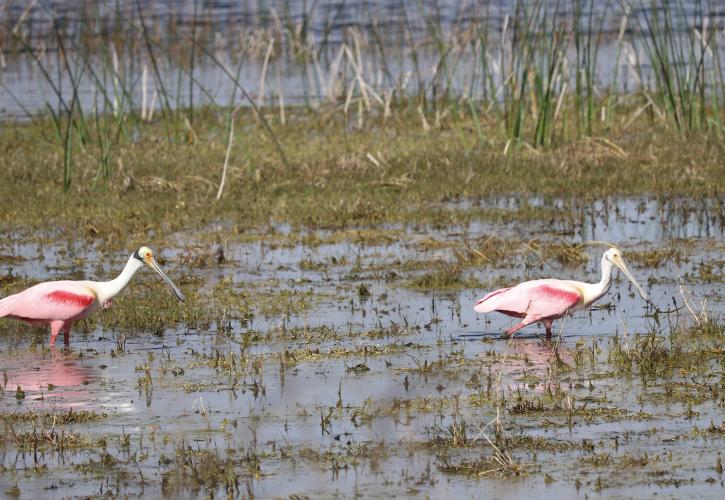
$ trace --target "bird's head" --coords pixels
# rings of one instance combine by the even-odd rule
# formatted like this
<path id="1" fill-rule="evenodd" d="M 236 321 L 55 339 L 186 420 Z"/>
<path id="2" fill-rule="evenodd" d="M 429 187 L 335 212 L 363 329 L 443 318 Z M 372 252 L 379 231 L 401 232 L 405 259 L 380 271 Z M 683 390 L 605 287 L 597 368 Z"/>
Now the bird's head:
<path id="1" fill-rule="evenodd" d="M 152 269 L 159 274 L 164 281 L 169 285 L 176 295 L 179 300 L 183 302 L 185 300 L 184 296 L 177 286 L 166 276 L 154 259 L 153 253 L 150 248 L 143 246 L 133 253 L 132 258 L 136 259 L 142 264 Z"/>
<path id="2" fill-rule="evenodd" d="M 640 286 L 626 266 L 622 257 L 621 252 L 618 248 L 612 247 L 604 253 L 603 259 L 620 269 L 635 286 L 641 296 L 645 301 L 649 301 L 649 298 L 647 294 Z"/>

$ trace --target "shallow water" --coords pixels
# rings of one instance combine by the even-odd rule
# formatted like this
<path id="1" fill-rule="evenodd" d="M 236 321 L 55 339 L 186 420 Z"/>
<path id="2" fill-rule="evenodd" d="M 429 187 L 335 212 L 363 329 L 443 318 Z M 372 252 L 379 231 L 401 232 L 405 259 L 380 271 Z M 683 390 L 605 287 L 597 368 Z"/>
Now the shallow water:
<path id="1" fill-rule="evenodd" d="M 722 396 L 713 393 L 687 401 L 676 391 L 720 386 L 724 366 L 714 362 L 706 371 L 649 379 L 622 373 L 607 359 L 615 334 L 634 349 L 637 335 L 654 330 L 666 336 L 674 323 L 689 319 L 678 286 L 678 274 L 697 301 L 704 299 L 715 317 L 725 313 L 722 273 L 723 219 L 715 200 L 701 202 L 613 199 L 578 205 L 580 215 L 571 219 L 572 201 L 531 199 L 525 204 L 552 209 L 553 216 L 516 223 L 474 218 L 461 227 L 387 226 L 391 239 L 369 243 L 352 237 L 337 241 L 335 231 L 313 232 L 324 244 L 306 245 L 265 237 L 244 244 L 227 240 L 224 266 L 181 264 L 184 255 L 208 246 L 209 237 L 223 233 L 224 224 L 174 237 L 176 245 L 162 251 L 170 277 L 189 273 L 207 287 L 228 278 L 239 291 L 252 297 L 269 295 L 277 306 L 289 298 L 305 297 L 305 306 L 279 309 L 260 302 L 250 320 L 196 327 L 167 325 L 160 334 L 150 331 L 73 330 L 70 349 L 44 350 L 36 340 L 47 341 L 47 333 L 11 326 L 0 344 L 5 379 L 0 397 L 6 437 L 0 443 L 0 492 L 17 484 L 23 497 L 116 493 L 158 496 L 176 491 L 195 496 L 224 492 L 223 482 L 195 486 L 191 478 L 203 475 L 202 454 L 233 461 L 239 495 L 275 497 L 299 493 L 328 496 L 374 495 L 511 498 L 523 494 L 554 498 L 577 495 L 723 497 L 723 482 L 716 466 L 725 433 L 696 434 L 693 430 L 722 425 Z M 504 315 L 476 315 L 471 305 L 491 287 L 439 290 L 412 289 L 409 282 L 442 262 L 455 262 L 454 248 L 494 233 L 501 238 L 535 235 L 542 246 L 563 241 L 562 232 L 573 235 L 565 240 L 609 239 L 628 253 L 675 248 L 682 257 L 678 265 L 670 261 L 654 268 L 630 259 L 629 266 L 661 311 L 658 320 L 620 275 L 598 308 L 555 322 L 560 365 L 540 326 L 528 326 L 509 343 L 498 336 L 514 323 Z M 62 258 L 52 242 L 42 247 L 9 236 L 0 244 L 5 274 L 38 279 L 75 273 L 106 277 L 124 264 L 125 255 L 113 255 L 107 265 L 97 266 L 95 252 L 76 245 Z M 463 278 L 510 281 L 549 275 L 596 281 L 602 248 L 591 247 L 586 265 L 564 266 L 522 250 L 496 264 L 465 268 Z M 504 394 L 508 402 L 499 417 L 508 437 L 545 438 L 546 447 L 511 447 L 513 461 L 522 465 L 522 475 L 491 474 L 479 477 L 445 472 L 445 463 L 492 455 L 485 437 L 495 434 L 496 405 L 488 398 L 492 394 Z M 41 449 L 22 448 L 9 436 L 31 429 L 79 432 L 91 444 L 104 437 L 106 443 L 57 450 L 46 437 Z M 95 422 L 58 425 L 14 421 L 7 415 L 32 411 L 62 414 L 70 409 L 107 414 Z M 546 398 L 554 391 L 566 391 L 575 411 L 514 412 L 516 398 Z M 466 422 L 469 446 L 448 446 L 436 441 L 453 422 Z M 440 207 L 444 210 L 471 210 L 482 205 L 516 212 L 523 202 L 509 199 L 486 203 L 466 201 Z M 701 264 L 713 263 L 715 279 L 702 279 Z M 133 307 L 134 284 L 120 307 Z M 588 363 L 576 362 L 583 352 L 592 352 Z M 418 269 L 405 267 L 411 261 L 422 262 Z M 363 283 L 370 296 L 357 293 Z M 141 284 L 154 278 L 138 275 Z M 432 239 L 442 245 L 420 245 Z M 18 385 L 26 396 L 17 398 Z"/>

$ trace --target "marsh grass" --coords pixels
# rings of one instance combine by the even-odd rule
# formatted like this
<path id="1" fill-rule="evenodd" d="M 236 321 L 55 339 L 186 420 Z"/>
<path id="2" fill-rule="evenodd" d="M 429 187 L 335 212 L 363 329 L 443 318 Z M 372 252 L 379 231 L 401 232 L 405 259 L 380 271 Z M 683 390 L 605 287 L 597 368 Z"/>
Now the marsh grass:
<path id="1" fill-rule="evenodd" d="M 677 373 L 700 373 L 707 370 L 714 363 L 719 363 L 719 355 L 725 348 L 725 325 L 720 318 L 713 317 L 705 307 L 690 318 L 680 318 L 670 326 L 668 333 L 663 333 L 653 330 L 645 334 L 638 335 L 630 340 L 615 336 L 610 342 L 608 360 L 626 373 L 638 373 L 643 379 L 653 379 L 659 377 L 675 377 Z"/>
<path id="2" fill-rule="evenodd" d="M 438 466 L 441 471 L 447 474 L 470 476 L 478 477 L 496 475 L 505 477 L 521 475 L 525 470 L 523 466 L 512 461 L 510 457 L 495 453 L 489 457 L 484 457 L 473 460 L 469 460 L 451 461 L 449 457 L 444 457 L 441 461 Z"/>
<path id="3" fill-rule="evenodd" d="M 93 439 L 79 432 L 42 428 L 26 431 L 18 431 L 10 434 L 4 433 L 0 438 L 5 446 L 11 445 L 19 450 L 29 452 L 51 452 L 62 454 L 70 450 L 79 449 L 102 448 L 106 447 L 106 440 L 103 438 Z"/>
<path id="4" fill-rule="evenodd" d="M 258 19 L 260 25 L 228 33 L 214 32 L 211 7 L 194 3 L 184 24 L 181 17 L 153 18 L 154 7 L 135 2 L 132 9 L 114 9 L 81 1 L 79 19 L 65 19 L 45 4 L 30 9 L 14 26 L 0 25 L 9 61 L 30 58 L 50 92 L 44 117 L 28 111 L 25 118 L 41 126 L 33 132 L 52 144 L 52 171 L 63 178 L 58 187 L 69 193 L 73 182 L 83 190 L 122 184 L 128 173 L 114 174 L 135 162 L 126 149 L 140 136 L 151 136 L 180 152 L 184 145 L 216 151 L 203 162 L 205 175 L 191 174 L 216 188 L 223 165 L 237 170 L 242 157 L 266 181 L 270 179 L 269 158 L 287 170 L 318 171 L 321 158 L 300 159 L 293 129 L 299 127 L 299 115 L 308 114 L 316 129 L 342 129 L 336 137 L 355 156 L 380 168 L 400 160 L 399 152 L 378 145 L 361 150 L 354 148 L 360 131 L 379 137 L 376 131 L 394 124 L 407 137 L 445 134 L 464 156 L 508 155 L 523 151 L 532 155 L 587 139 L 624 157 L 632 151 L 623 141 L 644 126 L 663 128 L 686 142 L 696 132 L 701 142 L 722 133 L 725 82 L 720 59 L 725 35 L 716 10 L 710 3 L 697 0 L 688 8 L 677 2 L 664 2 L 661 8 L 643 1 L 621 4 L 616 40 L 608 31 L 612 21 L 592 2 L 515 1 L 497 29 L 492 28 L 488 6 L 462 24 L 443 20 L 438 10 L 421 3 L 403 7 L 400 22 L 381 26 L 377 19 L 361 19 L 360 25 L 344 29 L 334 26 L 335 19 L 324 19 L 325 35 L 319 41 L 309 25 L 320 22 L 313 7 L 298 17 L 289 9 Z M 377 178 L 376 190 L 413 191 L 420 177 L 415 170 Z M 304 104 L 289 108 L 279 79 L 282 74 L 292 74 L 304 87 Z M 241 70 L 253 65 L 261 73 L 256 96 L 240 83 Z M 601 49 L 605 43 L 615 43 L 617 53 L 611 74 L 602 75 Z M 214 70 L 231 93 L 221 98 L 200 73 Z M 174 170 L 159 160 L 148 174 L 176 184 Z M 448 158 L 468 182 L 483 169 L 469 170 L 463 160 Z M 263 157 L 244 146 L 265 144 Z M 220 137 L 227 137 L 228 155 L 219 151 Z M 235 116 L 240 98 L 248 113 Z M 243 136 L 245 144 L 232 147 L 234 136 Z M 95 97 L 90 102 L 80 94 L 89 88 Z M 330 30 L 337 30 L 337 42 L 329 42 Z M 368 216 L 374 207 L 357 205 Z M 517 167 L 515 181 L 527 179 Z M 404 60 L 412 63 L 412 71 L 406 75 Z M 208 175 L 209 165 L 216 165 L 216 176 Z M 160 108 L 158 118 L 153 119 L 154 106 Z M 553 162 L 561 168 L 567 161 Z"/>
<path id="5" fill-rule="evenodd" d="M 5 227 L 47 227 L 49 213 L 55 214 L 53 222 L 81 238 L 102 238 L 107 244 L 133 237 L 140 240 L 151 230 L 158 240 L 173 231 L 229 217 L 245 222 L 237 231 L 268 227 L 270 220 L 285 221 L 297 226 L 339 229 L 372 226 L 382 221 L 417 221 L 420 217 L 418 208 L 427 208 L 430 203 L 465 197 L 473 198 L 510 191 L 549 196 L 605 195 L 654 193 L 707 196 L 717 196 L 723 183 L 723 172 L 719 160 L 723 154 L 723 144 L 706 136 L 682 137 L 672 131 L 660 130 L 653 135 L 623 133 L 618 141 L 628 152 L 626 159 L 590 150 L 587 143 L 536 153 L 524 150 L 504 156 L 498 148 L 473 153 L 461 148 L 455 133 L 445 128 L 425 135 L 394 124 L 354 132 L 354 143 L 344 139 L 341 130 L 318 126 L 313 115 L 291 113 L 284 135 L 290 163 L 289 169 L 274 154 L 275 147 L 253 123 L 246 136 L 245 159 L 236 161 L 232 155 L 224 197 L 214 204 L 216 168 L 224 158 L 224 121 L 215 118 L 215 113 L 196 110 L 195 128 L 200 141 L 194 144 L 167 144 L 163 139 L 164 129 L 154 124 L 139 140 L 119 139 L 116 167 L 110 172 L 107 192 L 99 193 L 91 187 L 99 166 L 93 155 L 80 152 L 74 157 L 75 178 L 89 180 L 72 184 L 70 197 L 60 193 L 64 157 L 55 144 L 36 141 L 40 125 L 28 124 L 0 130 L 0 168 L 0 195 L 16 200 L 0 216 Z M 375 165 L 365 159 L 367 152 L 385 149 L 386 162 Z M 402 186 L 381 185 L 377 179 L 399 178 L 403 175 L 415 181 Z M 243 120 L 254 122 L 253 115 L 240 112 Z M 360 164 L 350 164 L 349 158 L 360 158 Z"/>
<path id="6" fill-rule="evenodd" d="M 717 123 L 722 113 L 712 50 L 721 34 L 708 29 L 704 57 L 687 55 L 692 32 L 675 41 L 664 11 L 656 21 L 623 17 L 618 45 L 628 62 L 623 72 L 640 77 L 631 91 L 600 83 L 598 53 L 606 36 L 591 2 L 580 2 L 568 28 L 548 2 L 520 2 L 502 30 L 482 24 L 450 37 L 431 5 L 421 3 L 426 37 L 421 44 L 410 16 L 401 39 L 414 62 L 409 84 L 395 74 L 395 51 L 381 27 L 373 42 L 378 59 L 370 58 L 371 39 L 360 26 L 345 32 L 342 47 L 328 31 L 315 41 L 315 31 L 282 13 L 272 27 L 241 38 L 247 45 L 227 71 L 235 92 L 227 105 L 204 99 L 203 64 L 227 62 L 210 49 L 211 31 L 203 22 L 169 46 L 152 20 L 132 27 L 120 16 L 112 39 L 75 38 L 59 71 L 71 74 L 76 92 L 81 75 L 91 75 L 99 97 L 94 107 L 60 93 L 44 115 L 0 130 L 0 196 L 12 201 L 0 215 L 5 231 L 27 228 L 16 240 L 49 243 L 77 238 L 102 259 L 123 254 L 141 243 L 181 250 L 163 266 L 188 295 L 181 305 L 156 277 L 139 275 L 111 309 L 91 316 L 77 327 L 83 332 L 111 332 L 111 360 L 134 363 L 129 383 L 149 407 L 172 386 L 180 397 L 198 399 L 191 410 L 204 421 L 203 430 L 191 424 L 149 446 L 142 444 L 143 432 L 118 437 L 120 459 L 105 451 L 105 442 L 66 429 L 46 431 L 53 422 L 105 426 L 105 417 L 22 413 L 3 417 L 13 426 L 38 426 L 2 435 L 3 451 L 102 450 L 73 472 L 100 476 L 117 469 L 121 495 L 129 485 L 153 485 L 167 496 L 204 495 L 250 496 L 271 491 L 251 484 L 262 477 L 273 478 L 311 466 L 337 476 L 348 469 L 376 471 L 380 460 L 393 467 L 407 445 L 415 462 L 433 449 L 440 472 L 472 478 L 537 472 L 536 453 L 555 453 L 561 479 L 573 477 L 567 464 L 581 462 L 583 473 L 607 467 L 642 467 L 651 461 L 647 456 L 616 454 L 603 443 L 561 441 L 525 435 L 531 427 L 573 436 L 608 422 L 655 421 L 641 406 L 663 400 L 686 404 L 691 417 L 701 404 L 722 401 L 721 382 L 704 377 L 722 365 L 723 325 L 688 302 L 694 317 L 680 323 L 675 313 L 657 312 L 652 331 L 612 339 L 580 341 L 574 348 L 574 370 L 556 356 L 535 369 L 528 354 L 504 355 L 492 339 L 462 341 L 434 333 L 444 314 L 433 299 L 427 319 L 366 329 L 294 324 L 321 305 L 338 308 L 373 302 L 378 313 L 388 306 L 377 286 L 385 279 L 423 290 L 481 288 L 468 272 L 521 265 L 534 274 L 545 266 L 580 266 L 589 258 L 582 247 L 560 240 L 487 235 L 470 239 L 465 228 L 447 241 L 427 237 L 415 247 L 422 252 L 447 252 L 450 259 L 401 260 L 393 265 L 355 256 L 295 258 L 291 270 L 334 276 L 336 268 L 350 267 L 329 297 L 271 278 L 260 285 L 200 277 L 232 274 L 245 266 L 230 251 L 222 260 L 201 241 L 259 243 L 261 251 L 351 243 L 386 247 L 409 239 L 404 225 L 438 228 L 489 221 L 512 226 L 528 223 L 575 225 L 577 208 L 568 198 L 653 194 L 664 200 L 677 195 L 720 198 L 725 181 Z M 321 402 L 290 407 L 290 419 L 269 409 L 284 382 L 298 375 L 342 379 Z M 448 210 L 452 202 L 511 194 L 564 200 L 564 208 Z M 159 365 L 124 339 L 142 331 L 161 337 L 174 330 L 179 350 Z M 250 97 L 260 111 L 236 107 L 242 68 L 254 62 L 265 64 L 264 91 Z M 648 61 L 673 42 L 691 66 L 648 81 Z M 348 400 L 346 381 L 399 384 L 402 396 Z M 139 106 L 136 72 L 113 61 L 140 54 L 158 103 Z M 305 105 L 289 108 L 279 75 L 301 69 L 306 72 Z M 655 249 L 631 253 L 631 260 L 644 267 L 687 261 L 687 252 Z M 203 406 L 208 393 L 246 394 L 241 412 Z M 413 431 L 399 442 L 380 441 L 367 431 L 391 424 L 386 418 Z M 0 394 L 13 407 L 33 404 L 22 389 L 7 385 Z M 3 295 L 25 288 L 31 282 L 8 273 L 0 278 Z M 270 418 L 275 431 L 264 430 L 268 455 L 256 447 L 256 424 Z M 317 426 L 322 440 L 290 438 L 299 424 Z M 694 434 L 716 438 L 724 433 L 718 419 Z M 82 265 L 47 270 L 50 274 L 81 278 Z M 78 353 L 90 364 L 110 359 L 88 349 Z M 433 485 L 436 476 L 429 475 L 396 485 Z M 29 330 L 4 321 L 0 329 L 22 336 Z M 29 351 L 41 348 L 48 332 L 38 330 Z M 459 78 L 469 53 L 475 56 L 468 79 Z M 717 265 L 700 270 L 702 279 L 717 280 Z M 179 248 L 179 233 L 198 238 L 189 247 Z M 18 47 L 30 47 L 31 33 L 22 30 Z M 239 422 L 253 434 L 252 444 L 236 430 Z M 194 20 L 204 18 L 204 5 L 194 1 Z M 37 64 L 47 71 L 50 63 L 36 50 Z M 419 435 L 422 421 L 433 422 L 426 437 Z M 40 237 L 36 229 L 51 226 L 57 231 Z M 223 193 L 217 184 L 223 167 L 226 172 Z M 481 430 L 479 416 L 496 418 Z M 168 347 L 167 339 L 138 336 Z M 669 405 L 655 417 L 672 418 Z M 630 433 L 631 443 L 639 445 L 642 434 Z M 614 389 L 627 400 L 612 403 Z M 7 356 L 27 346 L 10 345 Z M 437 339 L 422 344 L 416 334 Z"/>
<path id="7" fill-rule="evenodd" d="M 442 264 L 434 271 L 430 273 L 426 273 L 413 279 L 410 283 L 410 288 L 429 289 L 452 289 L 461 288 L 467 285 L 476 285 L 476 282 L 472 280 L 464 281 L 463 272 L 461 268 L 455 264 Z"/>
<path id="8" fill-rule="evenodd" d="M 260 459 L 253 449 L 243 450 L 231 456 L 225 456 L 222 452 L 203 449 L 195 449 L 183 442 L 176 447 L 173 459 L 163 457 L 167 465 L 162 478 L 161 488 L 165 495 L 171 495 L 183 493 L 198 493 L 202 491 L 214 491 L 223 489 L 227 495 L 233 497 L 241 492 L 250 493 L 248 484 L 243 487 L 242 480 L 260 474 Z"/>
<path id="9" fill-rule="evenodd" d="M 479 439 L 471 439 L 467 435 L 465 422 L 454 422 L 443 435 L 438 435 L 438 446 L 442 441 L 453 447 L 468 447 L 475 446 L 476 442 L 480 440 L 485 450 L 475 458 L 466 457 L 456 460 L 447 453 L 438 453 L 438 467 L 443 473 L 479 477 L 494 475 L 503 477 L 521 475 L 527 473 L 527 464 L 520 463 L 513 458 L 513 450 L 509 446 L 512 442 L 507 438 L 501 421 L 498 417 L 494 422 L 494 432 L 493 437 L 489 437 L 484 428 L 479 428 L 477 433 Z"/>
<path id="10" fill-rule="evenodd" d="M 97 422 L 107 418 L 108 414 L 89 410 L 73 410 L 72 408 L 68 410 L 54 413 L 50 412 L 26 412 L 4 413 L 0 414 L 0 418 L 7 422 L 28 422 L 56 425 L 61 425 L 79 423 Z"/>

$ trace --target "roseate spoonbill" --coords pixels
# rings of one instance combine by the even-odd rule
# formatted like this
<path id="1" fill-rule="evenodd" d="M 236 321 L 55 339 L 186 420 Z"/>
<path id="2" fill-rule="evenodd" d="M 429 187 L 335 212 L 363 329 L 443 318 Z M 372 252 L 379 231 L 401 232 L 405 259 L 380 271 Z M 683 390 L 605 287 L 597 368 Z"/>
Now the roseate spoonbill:
<path id="1" fill-rule="evenodd" d="M 110 307 L 114 297 L 123 290 L 135 273 L 145 265 L 157 272 L 175 293 L 179 300 L 184 301 L 184 296 L 176 286 L 164 273 L 155 261 L 152 251 L 147 247 L 143 246 L 132 254 L 123 270 L 117 278 L 106 282 L 84 281 L 55 281 L 39 283 L 23 291 L 0 300 L 0 316 L 22 320 L 31 324 L 50 324 L 51 330 L 50 346 L 54 346 L 55 340 L 59 332 L 64 332 L 64 343 L 68 345 L 71 326 L 97 309 Z"/>
<path id="2" fill-rule="evenodd" d="M 601 262 L 602 278 L 598 283 L 586 283 L 572 280 L 542 279 L 523 282 L 513 287 L 495 290 L 476 302 L 474 310 L 482 313 L 497 311 L 509 316 L 521 318 L 521 322 L 505 332 L 509 337 L 525 326 L 540 321 L 545 325 L 547 339 L 551 337 L 552 321 L 575 311 L 589 307 L 592 303 L 607 293 L 611 284 L 612 267 L 616 266 L 631 280 L 644 300 L 649 301 L 648 297 L 627 268 L 617 248 L 611 248 L 603 254 Z"/>

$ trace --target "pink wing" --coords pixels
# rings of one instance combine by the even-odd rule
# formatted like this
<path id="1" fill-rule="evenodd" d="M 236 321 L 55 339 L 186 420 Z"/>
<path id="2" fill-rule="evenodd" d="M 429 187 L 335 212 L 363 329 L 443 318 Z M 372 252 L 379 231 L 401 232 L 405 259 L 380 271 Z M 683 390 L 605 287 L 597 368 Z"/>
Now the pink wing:
<path id="1" fill-rule="evenodd" d="M 524 282 L 514 287 L 493 292 L 479 301 L 474 308 L 478 312 L 500 311 L 513 316 L 542 318 L 557 317 L 565 314 L 582 300 L 581 292 L 572 285 L 563 281 L 551 279 Z"/>
<path id="2" fill-rule="evenodd" d="M 38 284 L 19 293 L 0 300 L 0 317 L 9 317 L 34 322 L 42 322 L 58 320 L 67 321 L 83 317 L 91 311 L 97 298 L 93 290 L 77 282 L 69 281 L 56 281 Z"/>

